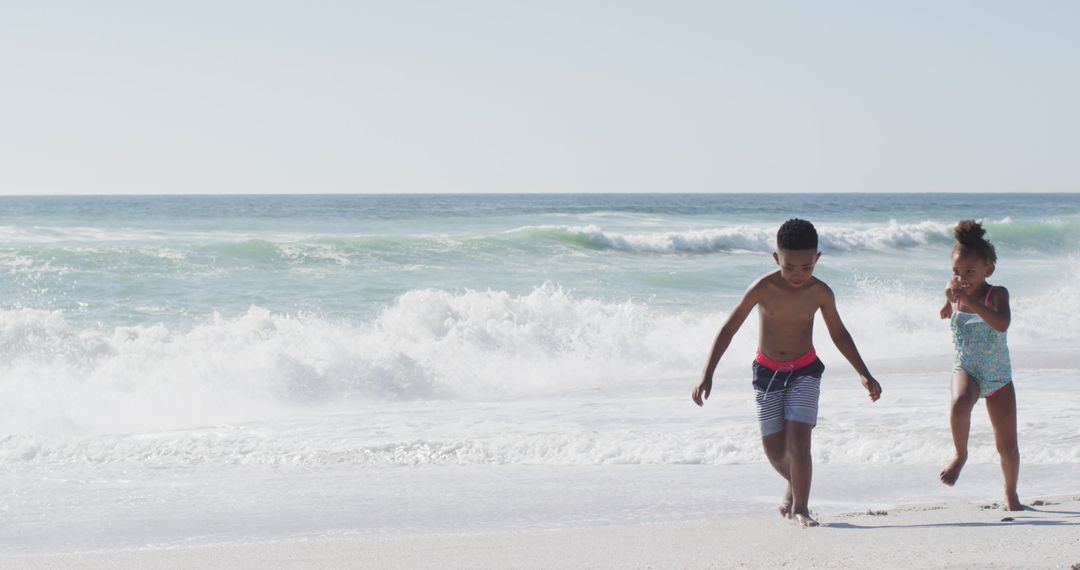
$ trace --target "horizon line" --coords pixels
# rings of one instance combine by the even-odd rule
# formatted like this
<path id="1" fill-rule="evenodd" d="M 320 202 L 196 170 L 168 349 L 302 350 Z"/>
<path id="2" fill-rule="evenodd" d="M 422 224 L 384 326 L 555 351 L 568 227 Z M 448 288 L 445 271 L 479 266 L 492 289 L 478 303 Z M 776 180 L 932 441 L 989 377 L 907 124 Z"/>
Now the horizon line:
<path id="1" fill-rule="evenodd" d="M 674 196 L 699 195 L 703 196 L 720 195 L 778 195 L 801 196 L 824 195 L 939 195 L 966 194 L 1019 195 L 1080 195 L 1080 190 L 1064 191 L 1002 191 L 990 192 L 974 190 L 966 191 L 907 191 L 893 192 L 853 191 L 805 191 L 801 192 L 779 191 L 742 192 L 736 191 L 696 192 L 692 191 L 682 192 L 488 192 L 309 192 L 302 193 L 290 192 L 242 192 L 220 193 L 100 193 L 0 194 L 0 198 L 56 198 L 65 197 L 106 198 L 129 197 L 210 197 L 277 196 L 472 196 L 631 196 L 650 196 L 667 195 Z"/>

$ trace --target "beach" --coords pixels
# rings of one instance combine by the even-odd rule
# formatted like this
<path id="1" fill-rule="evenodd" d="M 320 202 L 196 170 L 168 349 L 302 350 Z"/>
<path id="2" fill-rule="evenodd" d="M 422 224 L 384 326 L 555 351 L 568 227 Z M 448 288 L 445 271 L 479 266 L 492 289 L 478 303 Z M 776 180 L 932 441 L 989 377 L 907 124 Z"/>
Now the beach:
<path id="1" fill-rule="evenodd" d="M 1002 511 L 997 504 L 963 503 L 918 505 L 892 509 L 838 514 L 818 529 L 800 529 L 781 519 L 739 518 L 702 522 L 534 531 L 364 537 L 103 552 L 0 559 L 8 567 L 31 568 L 331 568 L 773 568 L 780 567 L 813 568 L 869 567 L 886 568 L 1075 568 L 1080 561 L 1080 495 L 1038 499 L 1032 510 L 1017 513 Z"/>
<path id="2" fill-rule="evenodd" d="M 517 569 L 1080 568 L 1080 160 L 1076 159 L 1080 117 L 1080 2 L 904 3 L 896 2 L 0 2 L 0 161 L 0 569 Z"/>
<path id="3" fill-rule="evenodd" d="M 1076 195 L 787 195 L 781 212 L 775 196 L 733 195 L 59 197 L 0 197 L 0 565 L 7 567 L 777 567 L 1065 567 L 1080 562 L 1077 538 L 1080 450 L 1075 353 L 1080 336 L 1080 198 Z M 823 255 L 814 274 L 834 288 L 839 311 L 884 394 L 873 404 L 819 321 L 813 342 L 826 367 L 813 443 L 814 477 L 809 509 L 826 527 L 800 530 L 775 515 L 785 486 L 763 455 L 749 370 L 757 342 L 757 319 L 749 318 L 718 366 L 712 395 L 702 409 L 690 401 L 716 331 L 749 283 L 772 268 L 774 231 L 789 212 L 813 212 Z M 938 318 L 955 220 L 983 218 L 1001 259 L 991 282 L 1008 287 L 1013 313 L 1009 334 L 1021 456 L 1020 499 L 1036 509 L 1014 514 L 986 507 L 1003 500 L 997 452 L 983 403 L 973 410 L 969 461 L 954 488 L 937 480 L 953 453 L 948 417 L 952 349 L 948 323 Z"/>

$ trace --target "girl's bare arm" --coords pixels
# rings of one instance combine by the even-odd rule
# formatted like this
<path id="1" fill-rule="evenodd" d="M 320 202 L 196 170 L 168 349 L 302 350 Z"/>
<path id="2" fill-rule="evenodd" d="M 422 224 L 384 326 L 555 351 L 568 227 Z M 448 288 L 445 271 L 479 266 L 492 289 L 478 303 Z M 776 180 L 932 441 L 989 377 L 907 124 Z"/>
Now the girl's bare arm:
<path id="1" fill-rule="evenodd" d="M 1000 332 L 1005 332 L 1011 324 L 1011 310 L 1009 304 L 1009 294 L 1007 288 L 996 286 L 992 292 L 989 299 L 990 306 L 984 304 L 979 300 L 972 297 L 962 289 L 956 288 L 953 292 L 963 307 L 977 314 L 991 327 Z"/>

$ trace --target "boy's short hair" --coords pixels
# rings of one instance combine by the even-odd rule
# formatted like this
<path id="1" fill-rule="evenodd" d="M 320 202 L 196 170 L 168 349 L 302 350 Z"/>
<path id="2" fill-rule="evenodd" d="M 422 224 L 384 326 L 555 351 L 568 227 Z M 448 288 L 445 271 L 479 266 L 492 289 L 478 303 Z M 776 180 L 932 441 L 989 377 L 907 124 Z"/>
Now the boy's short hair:
<path id="1" fill-rule="evenodd" d="M 818 238 L 816 230 L 810 222 L 799 218 L 792 218 L 781 225 L 777 233 L 777 246 L 779 249 L 794 250 L 804 250 L 808 249 L 817 250 L 818 246 Z"/>

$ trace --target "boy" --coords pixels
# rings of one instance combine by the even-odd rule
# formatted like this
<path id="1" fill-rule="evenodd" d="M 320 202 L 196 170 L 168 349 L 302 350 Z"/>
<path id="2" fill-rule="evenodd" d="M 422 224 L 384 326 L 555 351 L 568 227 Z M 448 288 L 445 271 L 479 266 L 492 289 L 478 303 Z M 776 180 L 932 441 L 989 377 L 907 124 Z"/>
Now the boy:
<path id="1" fill-rule="evenodd" d="M 792 218 L 781 226 L 777 235 L 777 251 L 772 254 L 780 269 L 765 275 L 752 284 L 718 333 L 701 381 L 692 394 L 693 401 L 700 407 L 709 396 L 716 366 L 736 333 L 752 309 L 757 306 L 760 319 L 759 349 L 753 368 L 755 394 L 764 450 L 770 463 L 789 483 L 780 513 L 803 527 L 819 526 L 809 513 L 808 504 L 812 470 L 811 453 L 811 431 L 816 423 L 820 380 L 825 366 L 817 359 L 813 344 L 814 315 L 819 310 L 837 348 L 855 369 L 873 401 L 878 401 L 882 388 L 870 374 L 837 311 L 833 292 L 825 283 L 813 276 L 813 270 L 820 255 L 816 230 L 810 222 Z"/>

